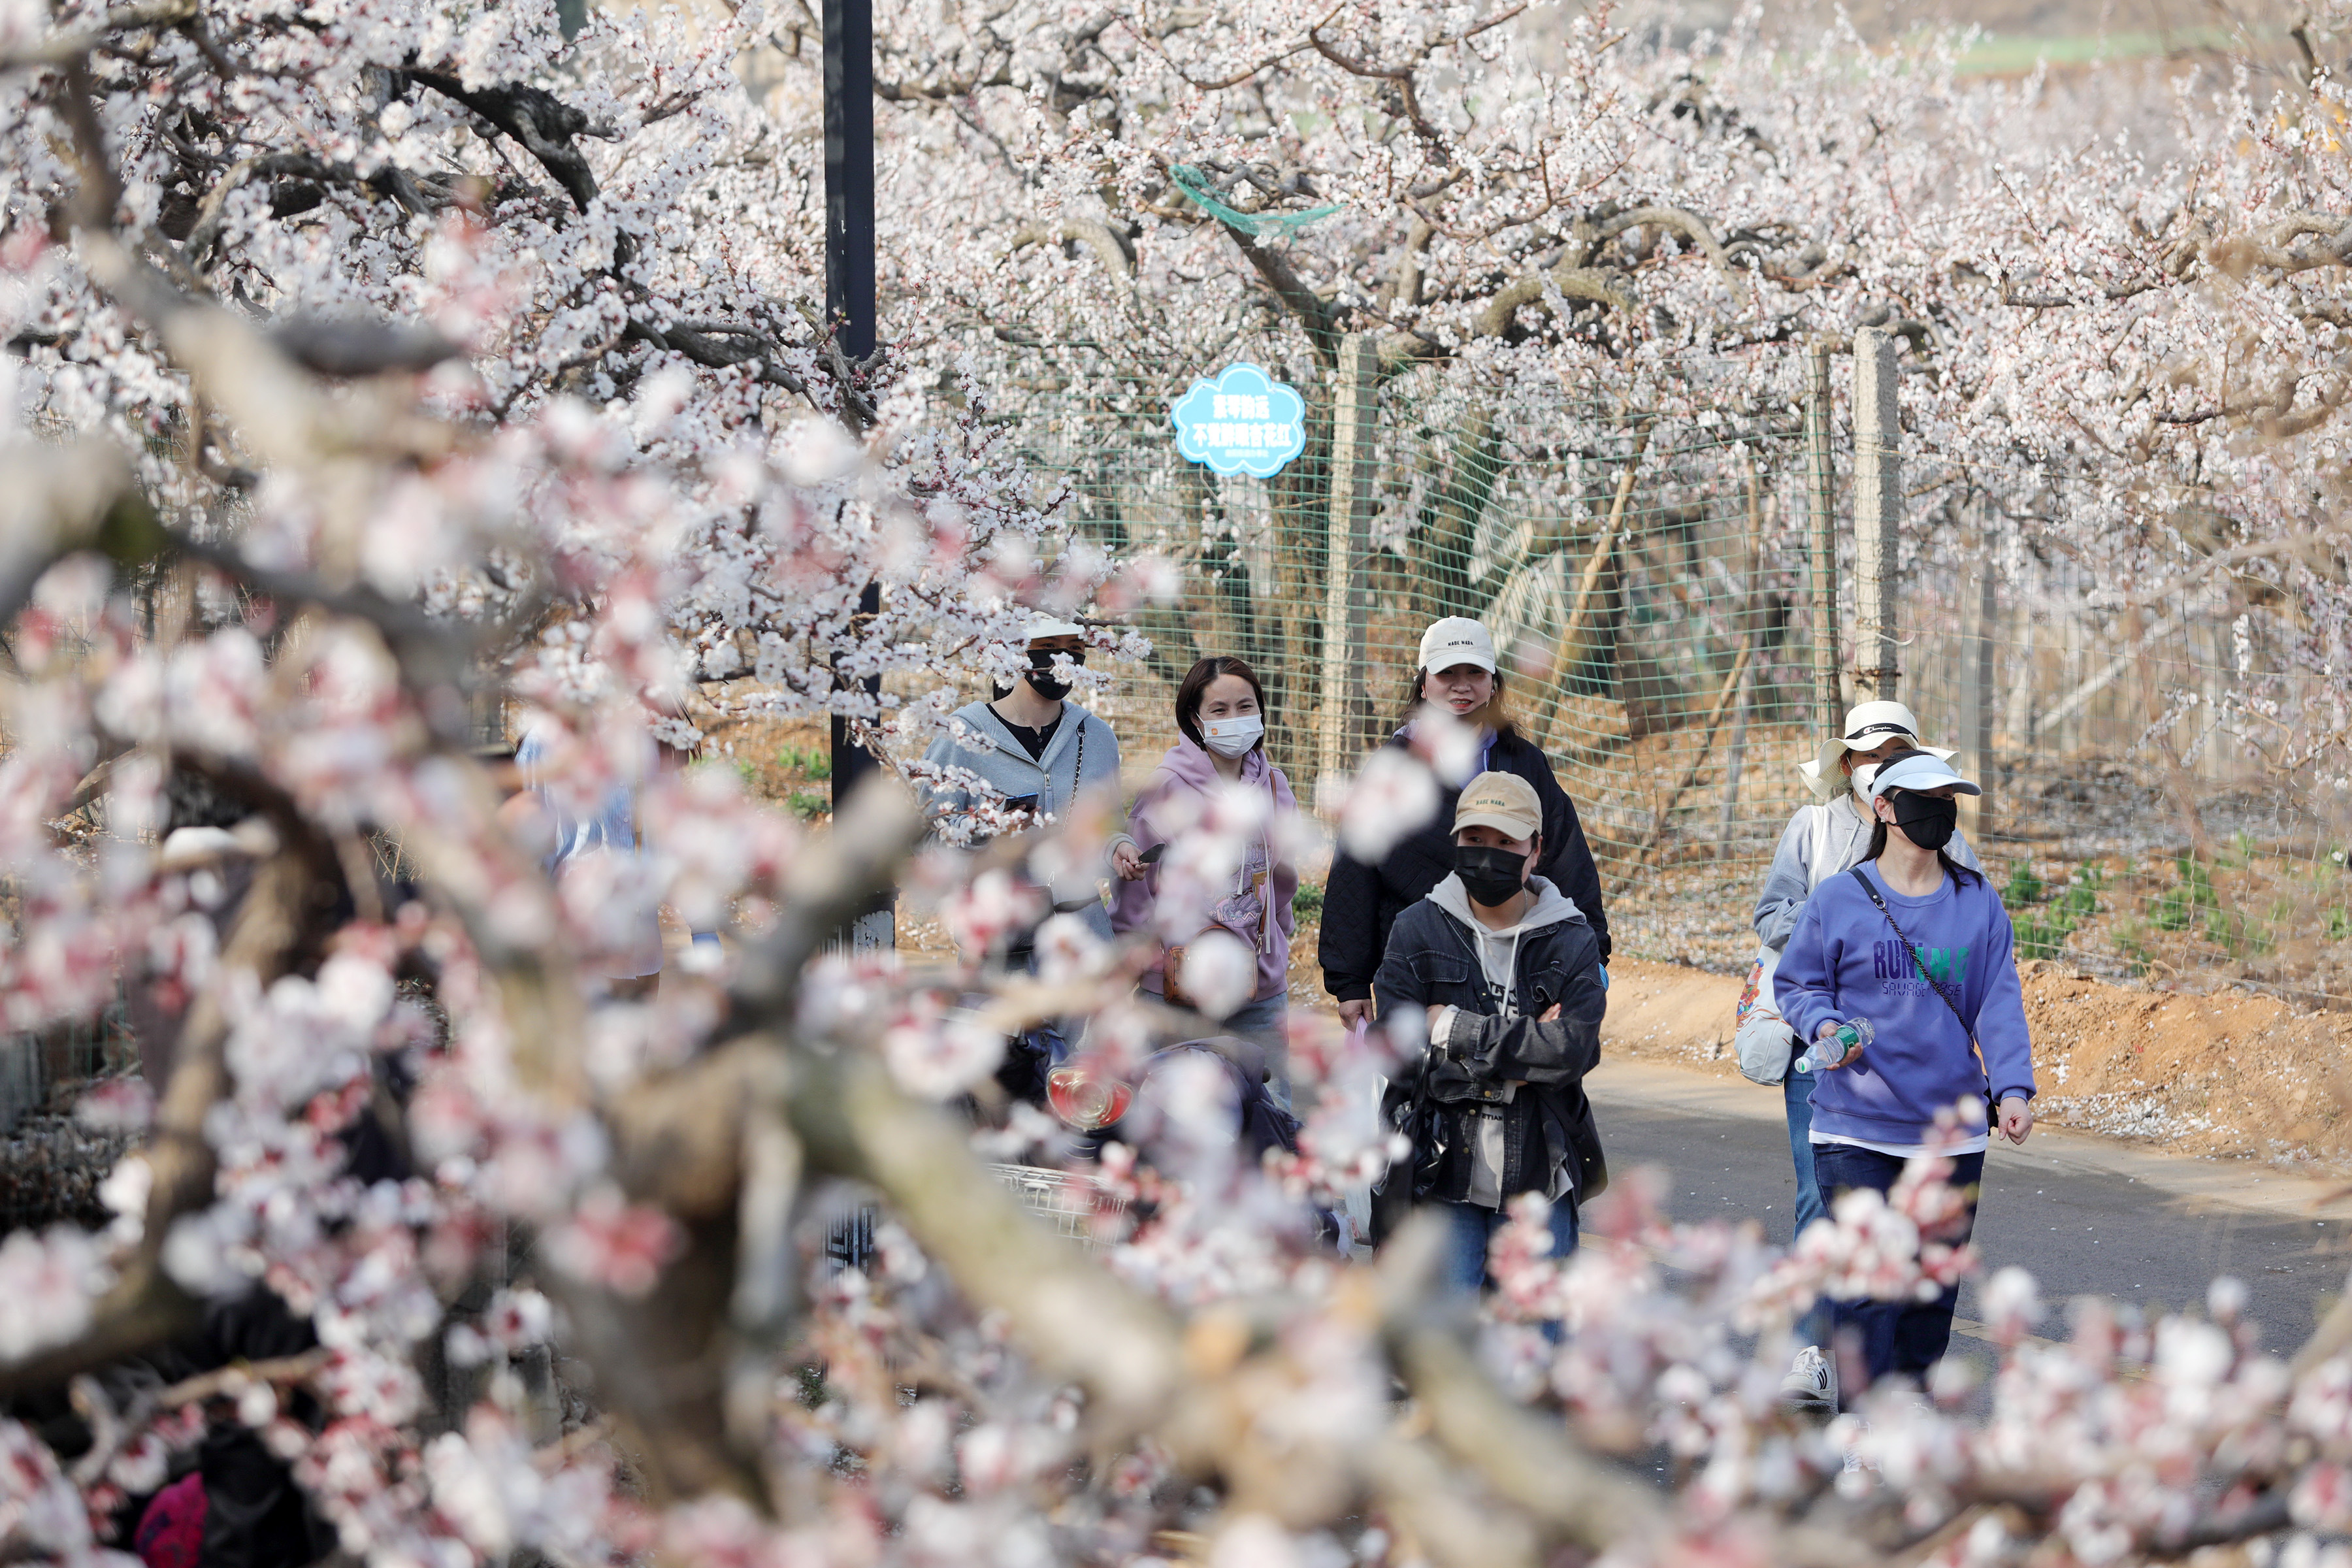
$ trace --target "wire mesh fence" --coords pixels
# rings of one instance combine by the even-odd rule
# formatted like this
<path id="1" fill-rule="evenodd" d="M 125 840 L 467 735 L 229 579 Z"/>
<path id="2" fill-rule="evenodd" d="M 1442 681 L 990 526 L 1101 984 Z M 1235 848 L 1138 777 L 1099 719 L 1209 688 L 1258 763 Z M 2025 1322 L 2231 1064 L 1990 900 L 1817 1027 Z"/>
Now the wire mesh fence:
<path id="1" fill-rule="evenodd" d="M 1066 479 L 1073 524 L 1111 552 L 1156 550 L 1181 567 L 1181 599 L 1146 618 L 1155 654 L 1102 701 L 1139 775 L 1173 739 L 1172 687 L 1200 654 L 1235 653 L 1251 661 L 1268 686 L 1270 746 L 1307 799 L 1317 776 L 1350 766 L 1402 719 L 1420 631 L 1438 615 L 1475 615 L 1495 633 L 1517 722 L 1542 746 L 1579 808 L 1603 875 L 1621 951 L 1732 970 L 1753 955 L 1748 910 L 1780 832 L 1809 795 L 1796 765 L 1813 754 L 1833 706 L 1859 699 L 1853 403 L 1842 372 L 1820 399 L 1801 350 L 1780 345 L 1664 364 L 1633 394 L 1604 395 L 1452 366 L 1376 376 L 1366 499 L 1353 532 L 1337 517 L 1349 470 L 1346 362 L 1318 361 L 1303 340 L 1269 333 L 1229 347 L 1300 390 L 1307 409 L 1305 450 L 1273 478 L 1222 477 L 1179 457 L 1168 410 L 1202 364 L 1141 374 L 1082 349 L 1057 350 L 1050 374 L 1008 363 L 1000 409 L 1032 462 Z M 2176 605 L 2097 609 L 2095 567 L 2043 555 L 1961 478 L 1910 500 L 1896 582 L 1901 696 L 1937 743 L 1956 747 L 1990 792 L 1964 825 L 2017 915 L 2022 957 L 2057 959 L 2102 975 L 2207 984 L 2233 980 L 2322 1002 L 2352 995 L 2352 903 L 2341 796 L 2282 771 L 2257 729 L 2292 727 L 2298 706 L 2327 700 L 2313 675 L 2296 669 L 2278 608 L 2216 585 Z"/>
<path id="2" fill-rule="evenodd" d="M 1853 697 L 1858 568 L 1852 400 L 1841 376 L 1824 391 L 1804 352 L 1783 344 L 1663 362 L 1610 393 L 1462 363 L 1390 374 L 1349 349 L 1319 357 L 1302 337 L 1272 331 L 1237 337 L 1214 363 L 1159 363 L 1091 346 L 1010 347 L 982 366 L 992 407 L 1033 466 L 1060 480 L 1073 527 L 1112 553 L 1154 551 L 1181 566 L 1180 597 L 1141 618 L 1155 651 L 1099 701 L 1119 733 L 1136 783 L 1171 741 L 1174 684 L 1202 654 L 1238 653 L 1265 679 L 1273 751 L 1307 800 L 1402 721 L 1421 630 L 1440 615 L 1474 615 L 1495 633 L 1517 721 L 1543 748 L 1583 816 L 1622 952 L 1734 971 L 1751 957 L 1753 895 L 1781 829 L 1809 797 L 1798 773 L 1835 707 Z M 2287 761 L 2297 727 L 2335 702 L 2325 679 L 2300 666 L 2290 611 L 2219 575 L 2172 603 L 2116 605 L 2094 563 L 2037 553 L 2018 517 L 2000 515 L 1963 480 L 1912 498 L 1893 599 L 1899 605 L 1900 695 L 1989 790 L 1963 824 L 2013 910 L 2021 958 L 2195 987 L 2232 981 L 2326 1005 L 2352 1002 L 2352 790 Z M 70 1035 L 0 1039 L 0 1227 L 87 1211 L 110 1156 L 63 1114 L 74 1084 L 127 1066 L 131 1046 L 120 1016 Z M 1305 448 L 1272 477 L 1220 476 L 1179 456 L 1168 411 L 1192 379 L 1244 358 L 1303 394 Z M 838 1237 L 838 1263 L 871 1251 L 869 1229 Z"/>
<path id="3" fill-rule="evenodd" d="M 139 1140 L 131 1131 L 83 1125 L 75 1115 L 75 1104 L 94 1080 L 131 1069 L 136 1058 L 125 1004 L 121 994 L 100 1018 L 0 1037 L 0 1234 L 69 1220 L 85 1226 L 103 1223 L 109 1214 L 99 1196 L 100 1184 L 123 1153 Z"/>

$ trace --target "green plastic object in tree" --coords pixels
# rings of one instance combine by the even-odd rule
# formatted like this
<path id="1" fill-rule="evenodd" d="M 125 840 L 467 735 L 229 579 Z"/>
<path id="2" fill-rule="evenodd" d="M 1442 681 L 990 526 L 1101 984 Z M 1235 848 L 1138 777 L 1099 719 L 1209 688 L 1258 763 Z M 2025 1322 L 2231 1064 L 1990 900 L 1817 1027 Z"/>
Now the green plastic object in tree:
<path id="1" fill-rule="evenodd" d="M 1292 213 L 1244 213 L 1221 201 L 1200 170 L 1189 165 L 1172 164 L 1168 167 L 1171 181 L 1188 198 L 1231 228 L 1254 236 L 1273 228 L 1286 234 L 1343 210 L 1339 204 Z"/>

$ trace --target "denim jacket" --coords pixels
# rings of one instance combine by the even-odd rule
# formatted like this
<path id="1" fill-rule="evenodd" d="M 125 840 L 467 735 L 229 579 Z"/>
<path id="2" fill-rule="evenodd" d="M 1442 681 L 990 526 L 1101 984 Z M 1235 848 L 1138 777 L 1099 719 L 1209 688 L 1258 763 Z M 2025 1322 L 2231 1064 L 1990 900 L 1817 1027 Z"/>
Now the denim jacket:
<path id="1" fill-rule="evenodd" d="M 1444 1046 L 1402 1069 L 1383 1100 L 1384 1119 L 1413 1140 L 1410 1161 L 1392 1169 L 1376 1194 L 1376 1228 L 1385 1234 L 1408 1203 L 1469 1200 L 1477 1121 L 1491 1107 L 1502 1117 L 1504 1152 L 1499 1188 L 1504 1200 L 1526 1191 L 1589 1198 L 1606 1185 L 1606 1165 L 1582 1077 L 1598 1064 L 1605 996 L 1598 938 L 1576 908 L 1539 878 L 1538 915 L 1522 923 L 1505 993 L 1489 981 L 1460 879 L 1450 876 L 1397 918 L 1373 990 L 1384 1023 L 1408 1008 L 1428 1013 L 1448 1004 L 1461 1010 Z M 1555 1003 L 1562 1008 L 1559 1019 L 1539 1021 Z"/>

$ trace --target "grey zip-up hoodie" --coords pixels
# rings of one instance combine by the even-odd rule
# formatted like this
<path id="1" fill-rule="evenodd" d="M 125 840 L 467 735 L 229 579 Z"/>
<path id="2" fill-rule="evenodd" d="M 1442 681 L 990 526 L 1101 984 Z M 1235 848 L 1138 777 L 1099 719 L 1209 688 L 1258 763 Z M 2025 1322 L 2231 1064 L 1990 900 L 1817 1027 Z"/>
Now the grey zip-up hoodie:
<path id="1" fill-rule="evenodd" d="M 1106 791 L 1111 816 L 1117 817 L 1121 756 L 1115 734 L 1102 719 L 1065 699 L 1062 720 L 1040 758 L 1033 759 L 988 701 L 972 701 L 952 715 L 950 731 L 934 741 L 924 755 L 927 763 L 967 770 L 1006 799 L 1036 794 L 1040 812 L 1066 820 L 1081 795 Z M 1114 935 L 1097 879 L 1082 867 L 1063 871 L 1049 891 L 1056 908 L 1080 914 L 1105 942 Z M 954 827 L 956 818 L 971 811 L 975 791 L 949 785 L 924 790 L 923 810 L 935 833 Z M 1111 840 L 1112 847 L 1127 838 L 1123 832 Z M 975 845 L 985 840 L 976 834 L 968 841 Z"/>
<path id="2" fill-rule="evenodd" d="M 1531 878 L 1528 889 L 1538 894 L 1535 903 L 1517 924 L 1497 931 L 1478 920 L 1458 874 L 1448 874 L 1426 897 L 1462 926 L 1472 938 L 1490 990 L 1497 998 L 1494 1016 L 1508 1017 L 1517 1016 L 1513 992 L 1518 947 L 1525 935 L 1565 921 L 1585 919 L 1577 906 L 1548 879 Z"/>

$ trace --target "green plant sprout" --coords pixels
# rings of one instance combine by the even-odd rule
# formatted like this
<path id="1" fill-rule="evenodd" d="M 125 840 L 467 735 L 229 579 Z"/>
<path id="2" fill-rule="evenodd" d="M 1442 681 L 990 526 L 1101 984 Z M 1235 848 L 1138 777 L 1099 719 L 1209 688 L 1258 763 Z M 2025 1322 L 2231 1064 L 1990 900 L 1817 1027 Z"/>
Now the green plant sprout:
<path id="1" fill-rule="evenodd" d="M 2148 918 L 2157 930 L 2168 931 L 2185 931 L 2199 915 L 2219 910 L 2220 902 L 2209 870 L 2199 861 L 2189 856 L 2180 856 L 2175 861 L 2180 881 L 2154 900 L 2148 910 Z"/>
<path id="2" fill-rule="evenodd" d="M 829 781 L 831 777 L 831 757 L 828 750 L 786 746 L 776 752 L 776 765 L 787 771 L 799 773 L 812 781 Z"/>
<path id="3" fill-rule="evenodd" d="M 2022 959 L 2054 958 L 2070 936 L 2100 910 L 2098 893 L 2106 881 L 2104 869 L 2094 862 L 2078 866 L 2069 881 L 2045 910 L 2028 912 L 2014 925 L 2017 954 Z M 2007 899 L 2022 891 L 2019 876 L 2012 874 Z M 2036 897 L 2044 885 L 2027 872 Z"/>

